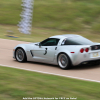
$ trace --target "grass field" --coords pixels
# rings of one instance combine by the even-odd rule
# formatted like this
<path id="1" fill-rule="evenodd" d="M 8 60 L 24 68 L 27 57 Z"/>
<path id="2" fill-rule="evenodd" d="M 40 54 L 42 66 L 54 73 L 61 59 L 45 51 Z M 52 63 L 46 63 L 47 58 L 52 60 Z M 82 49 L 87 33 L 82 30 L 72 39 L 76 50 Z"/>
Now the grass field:
<path id="1" fill-rule="evenodd" d="M 76 31 L 80 32 L 84 31 L 85 32 L 100 33 L 100 0 L 33 0 L 35 1 L 34 4 L 33 22 L 33 27 L 51 28 L 61 30 L 74 32 Z M 21 0 L 1 0 L 0 3 L 0 24 L 6 24 L 13 25 L 17 25 L 20 20 L 20 16 L 19 16 L 22 10 L 21 5 Z"/>
<path id="2" fill-rule="evenodd" d="M 19 32 L 17 26 L 9 25 L 0 25 L 0 38 L 10 39 L 23 41 L 34 42 L 39 42 L 49 37 L 54 35 L 67 34 L 78 34 L 83 36 L 95 42 L 100 42 L 100 35 L 99 34 L 95 34 L 87 32 L 68 32 L 60 30 L 53 29 L 49 29 L 41 28 L 33 27 L 32 32 L 32 34 L 28 35 L 27 35 L 20 33 Z M 18 36 L 20 38 L 15 38 L 7 37 L 6 35 Z M 11 31 L 13 32 L 8 32 Z"/>
<path id="3" fill-rule="evenodd" d="M 16 69 L 5 67 L 1 67 L 0 65 L 0 100 L 22 100 L 23 97 L 32 97 L 30 98 L 37 97 L 50 97 L 48 98 L 57 97 L 64 97 L 68 98 L 72 97 L 76 98 L 77 96 L 77 100 L 100 100 L 100 83 L 91 82 L 79 80 L 73 79 L 57 76 L 49 75 L 33 72 L 27 71 Z M 39 100 L 38 98 L 37 100 Z M 60 98 L 59 100 L 61 100 Z"/>
<path id="4" fill-rule="evenodd" d="M 17 40 L 24 41 L 34 42 L 38 42 L 53 35 L 66 34 L 78 34 L 83 36 L 95 42 L 100 42 L 100 34 L 99 36 L 100 30 L 100 0 L 34 0 L 34 6 L 33 21 L 32 34 L 28 35 L 23 34 L 19 33 L 17 25 L 20 20 L 20 16 L 19 16 L 22 10 L 21 5 L 21 1 L 23 0 L 1 0 L 0 3 L 0 38 Z M 100 100 L 100 83 L 91 82 L 72 79 L 57 76 L 41 74 L 40 73 L 32 72 L 21 70 L 3 67 L 0 67 L 0 100 L 22 100 L 23 97 L 32 97 L 30 98 L 37 97 L 64 97 L 68 98 L 73 97 L 77 97 L 77 100 Z M 14 38 L 8 37 L 6 35 L 16 36 L 19 38 Z"/>

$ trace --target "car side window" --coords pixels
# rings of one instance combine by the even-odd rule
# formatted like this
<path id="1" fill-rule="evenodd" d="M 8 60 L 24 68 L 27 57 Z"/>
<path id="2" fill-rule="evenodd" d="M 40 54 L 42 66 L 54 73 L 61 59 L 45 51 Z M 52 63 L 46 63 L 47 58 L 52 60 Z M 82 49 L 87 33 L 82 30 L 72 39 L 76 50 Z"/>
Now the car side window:
<path id="1" fill-rule="evenodd" d="M 41 42 L 41 46 L 56 46 L 58 44 L 59 40 L 60 39 L 54 38 L 49 38 Z"/>
<path id="2" fill-rule="evenodd" d="M 61 45 L 79 45 L 81 44 L 70 39 L 64 39 Z"/>
<path id="3" fill-rule="evenodd" d="M 65 45 L 65 43 L 66 39 L 64 39 L 61 44 L 61 45 Z"/>

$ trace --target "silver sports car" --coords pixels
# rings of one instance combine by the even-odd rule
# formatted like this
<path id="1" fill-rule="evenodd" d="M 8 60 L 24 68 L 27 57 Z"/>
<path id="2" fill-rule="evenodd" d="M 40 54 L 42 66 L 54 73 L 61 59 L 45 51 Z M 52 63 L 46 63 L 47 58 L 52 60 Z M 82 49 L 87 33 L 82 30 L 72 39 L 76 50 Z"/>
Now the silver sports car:
<path id="1" fill-rule="evenodd" d="M 24 44 L 20 44 L 15 47 L 13 51 L 13 58 L 14 58 L 19 62 L 30 61 L 46 63 L 57 65 L 59 65 L 59 67 L 63 69 L 68 69 L 72 67 L 70 66 L 75 66 L 81 64 L 86 64 L 91 61 L 92 61 L 96 62 L 100 60 L 100 43 L 95 43 L 79 35 L 69 34 L 66 34 L 62 35 L 58 35 L 50 37 L 41 42 L 36 43 Z"/>

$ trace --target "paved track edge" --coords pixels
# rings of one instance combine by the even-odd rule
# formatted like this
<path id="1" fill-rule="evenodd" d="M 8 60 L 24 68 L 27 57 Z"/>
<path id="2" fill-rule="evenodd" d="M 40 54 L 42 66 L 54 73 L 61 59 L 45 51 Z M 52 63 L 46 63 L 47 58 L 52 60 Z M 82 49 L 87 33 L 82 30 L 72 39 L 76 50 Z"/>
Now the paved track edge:
<path id="1" fill-rule="evenodd" d="M 28 69 L 24 68 L 17 67 L 5 65 L 0 64 L 0 66 L 13 68 L 19 69 L 23 70 L 36 72 L 46 74 L 59 76 L 70 78 L 81 80 L 87 81 L 96 82 L 100 83 L 100 81 L 94 80 L 83 78 L 71 76 L 64 75 L 52 73 L 46 72 L 35 70 Z"/>

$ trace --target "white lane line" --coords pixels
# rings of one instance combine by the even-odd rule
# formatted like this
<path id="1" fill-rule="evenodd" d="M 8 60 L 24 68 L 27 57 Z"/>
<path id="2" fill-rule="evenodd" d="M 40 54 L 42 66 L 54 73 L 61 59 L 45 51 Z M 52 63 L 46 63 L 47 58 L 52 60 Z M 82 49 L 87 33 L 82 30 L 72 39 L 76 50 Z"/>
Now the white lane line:
<path id="1" fill-rule="evenodd" d="M 77 79 L 82 80 L 89 81 L 96 82 L 100 83 L 100 81 L 96 80 L 88 79 L 77 77 L 70 76 L 58 74 L 46 72 L 35 70 L 28 69 L 17 67 L 5 65 L 0 64 L 0 66 L 8 67 L 13 68 L 25 70 L 30 71 L 39 72 L 40 73 L 53 75 L 60 76 L 64 77 Z"/>

